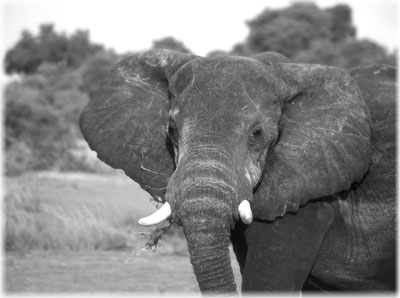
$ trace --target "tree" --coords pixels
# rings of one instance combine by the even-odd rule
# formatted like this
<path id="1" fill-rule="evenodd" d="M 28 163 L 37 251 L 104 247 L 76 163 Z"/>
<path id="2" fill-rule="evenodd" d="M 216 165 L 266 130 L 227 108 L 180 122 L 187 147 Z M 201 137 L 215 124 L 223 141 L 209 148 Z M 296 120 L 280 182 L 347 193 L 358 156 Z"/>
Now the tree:
<path id="1" fill-rule="evenodd" d="M 62 33 L 55 32 L 53 24 L 44 24 L 40 26 L 38 35 L 34 36 L 28 31 L 22 32 L 21 38 L 14 47 L 7 51 L 5 58 L 5 69 L 7 74 L 18 73 L 33 74 L 41 64 L 46 62 L 51 63 L 65 63 L 66 67 L 76 68 L 80 66 L 87 58 L 95 53 L 103 50 L 102 46 L 90 42 L 88 31 L 79 30 L 69 37 Z"/>
<path id="2" fill-rule="evenodd" d="M 295 55 L 292 59 L 296 62 L 305 63 L 313 63 L 329 65 L 336 66 L 340 66 L 342 63 L 340 55 L 340 51 L 337 45 L 331 41 L 326 39 L 324 40 L 317 40 L 313 42 L 309 49 L 301 51 Z"/>
<path id="3" fill-rule="evenodd" d="M 172 37 L 166 37 L 161 39 L 153 41 L 153 44 L 152 48 L 155 49 L 164 49 L 176 51 L 184 53 L 191 53 L 191 51 L 185 46 L 183 42 L 179 41 Z"/>
<path id="4" fill-rule="evenodd" d="M 331 35 L 330 28 L 331 22 L 330 15 L 318 8 L 315 4 L 305 3 L 296 3 L 286 9 L 276 10 L 267 9 L 254 19 L 248 22 L 250 32 L 246 42 L 252 54 L 265 51 L 274 51 L 279 52 L 289 57 L 293 57 L 297 53 L 302 50 L 309 48 L 313 40 L 320 39 L 330 39 Z"/>
<path id="5" fill-rule="evenodd" d="M 85 60 L 89 57 L 93 56 L 97 53 L 101 52 L 105 49 L 103 47 L 97 44 L 93 44 L 90 40 L 89 31 L 82 30 L 78 30 L 73 34 L 72 34 L 68 40 L 66 53 L 65 54 L 65 58 L 67 61 L 67 65 L 76 66 L 82 65 Z"/>
<path id="6" fill-rule="evenodd" d="M 42 58 L 39 47 L 35 47 L 35 39 L 30 32 L 26 31 L 22 31 L 21 38 L 13 49 L 9 50 L 6 54 L 5 59 L 5 69 L 6 73 L 10 74 L 15 72 L 18 73 L 24 72 L 25 73 L 32 73 L 36 70 L 38 66 L 42 61 Z"/>
<path id="7" fill-rule="evenodd" d="M 389 55 L 386 49 L 372 41 L 356 39 L 356 29 L 352 23 L 352 12 L 349 6 L 340 4 L 323 10 L 311 3 L 295 3 L 289 7 L 275 10 L 267 9 L 247 23 L 250 31 L 245 41 L 237 44 L 232 49 L 229 54 L 247 56 L 266 51 L 274 51 L 284 54 L 296 62 L 317 63 L 350 68 L 362 64 L 374 62 L 396 65 L 396 57 L 395 53 Z"/>
<path id="8" fill-rule="evenodd" d="M 353 40 L 349 42 L 343 43 L 340 49 L 340 56 L 345 57 L 346 61 L 346 65 L 343 67 L 355 67 L 364 64 L 374 62 L 378 63 L 382 63 L 387 55 L 386 50 L 381 46 L 369 40 L 364 39 L 362 40 Z"/>
<path id="9" fill-rule="evenodd" d="M 393 56 L 388 55 L 386 50 L 381 46 L 372 41 L 364 39 L 362 40 L 357 40 L 354 39 L 342 41 L 341 43 L 334 43 L 331 41 L 324 40 L 320 41 L 315 41 L 309 49 L 301 52 L 293 57 L 293 61 L 305 63 L 315 63 L 341 67 L 346 68 L 350 68 L 369 63 L 382 63 L 396 65 L 396 63 Z"/>
<path id="10" fill-rule="evenodd" d="M 85 168 L 71 159 L 70 152 L 76 145 L 78 139 L 82 138 L 78 125 L 78 120 L 80 113 L 89 100 L 88 94 L 97 89 L 103 77 L 111 68 L 119 57 L 114 52 L 105 50 L 102 46 L 90 42 L 88 31 L 78 30 L 70 36 L 55 32 L 53 25 L 40 25 L 39 33 L 35 36 L 27 31 L 23 32 L 21 38 L 12 49 L 7 52 L 5 59 L 6 73 L 20 73 L 19 80 L 10 83 L 6 86 L 4 94 L 5 123 L 6 174 L 14 175 L 26 170 L 31 170 Z"/>
<path id="11" fill-rule="evenodd" d="M 93 56 L 89 58 L 82 68 L 82 78 L 81 85 L 80 89 L 88 94 L 92 94 L 96 90 L 98 89 L 104 78 L 111 69 L 115 64 L 120 57 L 111 51 L 103 51 L 97 53 Z"/>
<path id="12" fill-rule="evenodd" d="M 225 51 L 219 50 L 216 50 L 209 52 L 207 55 L 208 58 L 214 58 L 219 57 L 230 56 L 231 54 Z"/>
<path id="13" fill-rule="evenodd" d="M 248 44 L 244 42 L 245 43 L 236 43 L 233 47 L 231 51 L 232 56 L 233 55 L 240 56 L 250 56 L 252 53 L 250 49 Z"/>
<path id="14" fill-rule="evenodd" d="M 340 4 L 325 10 L 330 16 L 331 18 L 330 32 L 331 30 L 331 41 L 335 43 L 348 39 L 354 39 L 356 36 L 356 28 L 352 24 L 352 14 L 350 6 Z"/>

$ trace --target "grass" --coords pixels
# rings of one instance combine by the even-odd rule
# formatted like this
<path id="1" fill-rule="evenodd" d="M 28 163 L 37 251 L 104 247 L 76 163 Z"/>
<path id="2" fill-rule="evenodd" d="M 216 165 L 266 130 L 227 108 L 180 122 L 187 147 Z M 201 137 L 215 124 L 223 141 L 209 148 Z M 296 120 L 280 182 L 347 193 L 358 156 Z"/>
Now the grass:
<path id="1" fill-rule="evenodd" d="M 140 227 L 137 223 L 138 219 L 151 213 L 157 208 L 149 202 L 149 195 L 140 189 L 138 185 L 123 175 L 112 176 L 70 173 L 44 173 L 38 174 L 32 173 L 17 177 L 4 178 L 5 192 L 3 213 L 6 220 L 4 236 L 6 250 L 4 264 L 4 289 L 6 293 L 16 294 L 71 293 L 133 293 L 139 297 L 163 294 L 176 296 L 189 294 L 199 296 L 199 289 L 190 263 L 186 245 L 181 228 L 172 228 L 163 236 L 156 250 L 146 251 L 145 246 L 153 229 Z M 238 265 L 231 250 L 231 258 L 236 281 L 240 289 L 241 280 Z"/>
<path id="2" fill-rule="evenodd" d="M 22 258 L 16 253 L 12 252 L 7 253 L 5 261 L 6 265 L 4 289 L 8 294 L 25 294 L 60 293 L 67 294 L 86 293 L 92 295 L 97 293 L 122 294 L 130 292 L 139 295 L 134 297 L 146 297 L 150 294 L 167 294 L 171 295 L 175 292 L 184 293 L 198 293 L 199 291 L 192 267 L 187 257 L 176 255 L 164 255 L 143 252 L 133 257 L 130 252 L 118 251 L 99 251 L 31 251 Z"/>
<path id="3" fill-rule="evenodd" d="M 128 178 L 122 175 L 107 176 L 103 175 L 43 173 L 41 174 L 27 174 L 17 177 L 5 178 L 6 189 L 4 203 L 6 219 L 5 232 L 5 247 L 7 251 L 15 251 L 24 252 L 28 250 L 105 250 L 138 249 L 144 247 L 153 229 L 140 227 L 136 222 L 139 218 L 149 214 L 155 210 L 155 203 L 151 204 L 149 195 L 140 189 L 138 185 Z M 168 253 L 186 254 L 187 248 L 180 228 L 175 228 L 168 232 L 161 244 Z"/>

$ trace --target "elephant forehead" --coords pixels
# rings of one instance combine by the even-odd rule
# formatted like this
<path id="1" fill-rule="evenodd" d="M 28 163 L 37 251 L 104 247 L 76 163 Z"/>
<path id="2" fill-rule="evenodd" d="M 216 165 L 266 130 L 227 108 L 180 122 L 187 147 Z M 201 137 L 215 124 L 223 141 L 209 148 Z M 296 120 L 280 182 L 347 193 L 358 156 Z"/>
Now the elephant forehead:
<path id="1" fill-rule="evenodd" d="M 222 82 L 228 84 L 232 79 L 244 79 L 256 76 L 259 77 L 263 77 L 267 74 L 266 69 L 263 65 L 251 59 L 234 57 L 222 57 L 218 58 L 210 58 L 198 59 L 190 62 L 185 67 L 190 67 L 194 76 L 197 76 L 203 80 L 216 83 L 216 87 L 220 86 Z"/>
<path id="2" fill-rule="evenodd" d="M 197 109 L 203 108 L 214 109 L 216 113 L 220 111 L 224 113 L 228 113 L 232 110 L 236 112 L 239 111 L 251 112 L 258 111 L 261 105 L 271 102 L 275 103 L 277 96 L 277 86 L 280 86 L 281 81 L 264 65 L 252 59 L 237 57 L 221 57 L 213 59 L 209 58 L 204 58 L 193 60 L 186 64 L 175 74 L 170 83 L 171 92 L 174 96 L 173 105 L 187 108 L 194 107 Z"/>
<path id="3" fill-rule="evenodd" d="M 203 88 L 189 87 L 173 100 L 172 107 L 173 114 L 179 117 L 179 115 L 208 119 L 214 118 L 227 120 L 227 118 L 247 117 L 252 118 L 253 115 L 259 112 L 261 104 L 260 100 L 255 98 L 251 98 L 248 94 L 245 87 L 238 82 L 235 82 L 225 89 L 210 88 L 209 86 L 203 86 Z"/>
<path id="4" fill-rule="evenodd" d="M 190 61 L 178 70 L 171 80 L 171 91 L 176 94 L 179 94 L 189 87 L 199 89 L 205 92 L 218 92 L 222 90 L 230 93 L 235 91 L 237 85 L 244 85 L 256 87 L 258 81 L 264 81 L 260 86 L 264 86 L 269 83 L 274 84 L 276 80 L 275 76 L 269 72 L 266 66 L 253 59 L 241 57 L 220 57 L 216 58 L 202 58 Z"/>

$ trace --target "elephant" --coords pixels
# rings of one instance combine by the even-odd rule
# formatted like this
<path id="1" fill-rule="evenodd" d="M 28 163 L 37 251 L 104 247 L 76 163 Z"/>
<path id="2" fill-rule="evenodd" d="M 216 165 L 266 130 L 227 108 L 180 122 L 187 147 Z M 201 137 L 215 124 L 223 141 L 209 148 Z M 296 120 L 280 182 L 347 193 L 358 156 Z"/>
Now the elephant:
<path id="1" fill-rule="evenodd" d="M 154 198 L 164 203 L 154 214 L 138 220 L 144 226 L 156 225 L 166 220 L 182 226 L 188 246 L 190 261 L 202 293 L 238 293 L 228 250 L 231 244 L 242 274 L 242 292 L 360 291 L 379 291 L 392 292 L 396 290 L 396 77 L 396 68 L 381 64 L 365 65 L 349 70 L 324 65 L 294 63 L 279 53 L 267 52 L 248 57 L 230 56 L 208 58 L 166 50 L 146 50 L 122 59 L 113 69 L 94 93 L 80 116 L 81 131 L 91 149 L 97 152 L 99 159 L 116 169 L 121 169 Z"/>

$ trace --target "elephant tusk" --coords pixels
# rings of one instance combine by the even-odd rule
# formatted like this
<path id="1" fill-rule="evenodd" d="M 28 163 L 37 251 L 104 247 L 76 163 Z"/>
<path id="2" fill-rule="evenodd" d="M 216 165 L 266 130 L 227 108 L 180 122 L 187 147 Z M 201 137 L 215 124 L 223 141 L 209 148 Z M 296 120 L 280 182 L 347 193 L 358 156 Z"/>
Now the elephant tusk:
<path id="1" fill-rule="evenodd" d="M 253 217 L 249 201 L 247 200 L 243 200 L 240 204 L 238 208 L 239 213 L 240 217 L 245 224 L 250 224 L 252 223 Z"/>
<path id="2" fill-rule="evenodd" d="M 167 219 L 171 214 L 171 209 L 170 205 L 167 201 L 166 203 L 164 203 L 162 207 L 157 210 L 152 214 L 146 217 L 139 219 L 139 224 L 143 226 L 151 226 L 156 225 Z"/>

